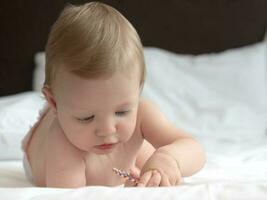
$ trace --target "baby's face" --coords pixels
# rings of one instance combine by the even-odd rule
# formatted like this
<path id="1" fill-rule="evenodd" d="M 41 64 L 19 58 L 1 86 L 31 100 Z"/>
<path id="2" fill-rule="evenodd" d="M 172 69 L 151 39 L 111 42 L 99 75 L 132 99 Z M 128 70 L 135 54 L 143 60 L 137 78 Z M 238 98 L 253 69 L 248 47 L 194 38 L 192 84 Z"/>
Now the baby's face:
<path id="1" fill-rule="evenodd" d="M 54 86 L 54 96 L 56 104 L 56 112 L 61 126 L 67 138 L 73 145 L 82 150 L 99 154 L 110 153 L 118 144 L 123 143 L 129 140 L 135 130 L 140 92 L 140 76 L 138 70 L 132 71 L 131 75 L 126 75 L 125 72 L 118 72 L 106 79 L 84 79 L 61 69 L 62 72 L 56 78 Z"/>

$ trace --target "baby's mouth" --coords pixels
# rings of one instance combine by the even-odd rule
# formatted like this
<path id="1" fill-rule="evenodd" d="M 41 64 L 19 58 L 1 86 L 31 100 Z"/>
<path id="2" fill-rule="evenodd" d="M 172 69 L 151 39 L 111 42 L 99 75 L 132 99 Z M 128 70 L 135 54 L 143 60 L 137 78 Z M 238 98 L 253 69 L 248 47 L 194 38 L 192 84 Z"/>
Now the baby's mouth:
<path id="1" fill-rule="evenodd" d="M 95 146 L 97 149 L 106 150 L 114 148 L 117 144 L 118 143 L 106 143 L 99 145 Z"/>

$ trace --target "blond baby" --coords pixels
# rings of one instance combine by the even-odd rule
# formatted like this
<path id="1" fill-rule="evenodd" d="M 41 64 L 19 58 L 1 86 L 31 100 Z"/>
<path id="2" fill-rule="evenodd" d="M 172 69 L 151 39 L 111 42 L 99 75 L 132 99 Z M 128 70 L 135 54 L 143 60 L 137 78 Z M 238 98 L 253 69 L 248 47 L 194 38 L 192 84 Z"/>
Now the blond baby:
<path id="1" fill-rule="evenodd" d="M 191 176 L 203 167 L 205 160 L 205 155 L 202 147 L 194 138 L 176 127 L 167 120 L 155 105 L 140 96 L 145 80 L 145 66 L 142 46 L 138 34 L 130 23 L 115 9 L 102 3 L 91 2 L 80 6 L 69 5 L 65 8 L 53 26 L 46 47 L 46 77 L 43 89 L 47 104 L 38 121 L 24 140 L 25 162 L 26 172 L 36 186 L 70 188 L 92 185 L 115 186 L 125 184 L 125 180 L 112 172 L 113 167 L 130 172 L 134 177 L 138 178 L 138 183 L 134 185 L 139 187 L 160 186 L 171 186 L 179 184 L 183 176 Z"/>

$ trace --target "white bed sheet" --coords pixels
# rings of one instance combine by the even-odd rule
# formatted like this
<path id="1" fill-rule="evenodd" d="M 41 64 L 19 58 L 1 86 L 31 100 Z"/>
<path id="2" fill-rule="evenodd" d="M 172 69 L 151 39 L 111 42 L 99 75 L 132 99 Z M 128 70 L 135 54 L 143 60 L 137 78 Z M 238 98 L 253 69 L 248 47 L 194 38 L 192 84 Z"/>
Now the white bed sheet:
<path id="1" fill-rule="evenodd" d="M 126 199 L 130 197 L 130 199 L 184 199 L 189 200 L 193 199 L 222 200 L 226 200 L 230 199 L 241 200 L 266 200 L 267 196 L 267 153 L 266 138 L 261 138 L 256 142 L 249 144 L 232 143 L 230 144 L 224 141 L 212 143 L 215 146 L 209 149 L 220 149 L 217 151 L 208 151 L 208 156 L 207 163 L 204 168 L 200 172 L 189 178 L 185 178 L 183 184 L 177 187 L 161 188 L 126 188 L 116 187 L 112 188 L 99 186 L 88 187 L 76 189 L 56 189 L 35 187 L 26 180 L 21 161 L 0 161 L 0 199 L 16 200 L 33 199 L 40 200 L 44 199 L 48 200 L 53 199 L 105 199 L 109 198 L 116 199 Z M 222 153 L 221 149 L 225 149 L 226 153 Z M 231 154 L 231 150 L 235 150 L 235 154 Z"/>

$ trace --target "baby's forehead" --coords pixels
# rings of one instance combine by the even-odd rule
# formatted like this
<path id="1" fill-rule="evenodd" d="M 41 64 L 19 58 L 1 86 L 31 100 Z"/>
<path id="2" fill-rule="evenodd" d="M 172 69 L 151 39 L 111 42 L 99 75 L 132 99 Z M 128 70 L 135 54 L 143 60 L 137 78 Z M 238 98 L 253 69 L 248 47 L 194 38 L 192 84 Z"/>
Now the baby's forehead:
<path id="1" fill-rule="evenodd" d="M 111 75 L 107 76 L 100 76 L 96 78 L 91 78 L 81 77 L 77 75 L 66 70 L 61 70 L 54 82 L 53 89 L 56 94 L 55 95 L 65 96 L 74 95 L 76 96 L 86 94 L 89 98 L 89 94 L 96 95 L 100 95 L 104 92 L 111 95 L 113 93 L 120 95 L 123 94 L 128 95 L 134 91 L 139 90 L 140 84 L 140 75 L 136 72 L 129 73 L 123 72 L 116 72 Z"/>
<path id="2" fill-rule="evenodd" d="M 111 92 L 106 90 L 100 91 L 97 87 L 96 90 L 85 92 L 85 89 L 79 90 L 80 89 L 75 90 L 62 92 L 62 91 L 57 92 L 57 96 L 56 100 L 58 107 L 63 108 L 65 110 L 69 110 L 69 112 L 82 113 L 87 112 L 91 113 L 92 112 L 104 111 L 118 109 L 127 109 L 133 106 L 138 102 L 139 94 L 139 90 L 135 90 L 125 87 L 121 89 L 114 88 Z"/>
<path id="3" fill-rule="evenodd" d="M 82 69 L 75 70 L 75 68 L 73 67 L 69 67 L 68 65 L 64 64 L 58 67 L 58 68 L 55 73 L 54 80 L 58 79 L 61 83 L 62 81 L 62 77 L 70 79 L 77 77 L 87 80 L 98 80 L 96 79 L 103 80 L 108 79 L 118 73 L 120 73 L 124 76 L 130 78 L 128 79 L 137 78 L 135 77 L 140 78 L 141 76 L 141 70 L 139 66 L 135 66 L 137 65 L 136 63 L 132 63 L 127 66 L 112 66 L 116 64 L 110 63 L 107 67 L 103 66 L 103 68 L 95 69 L 93 70 L 84 68 Z"/>

